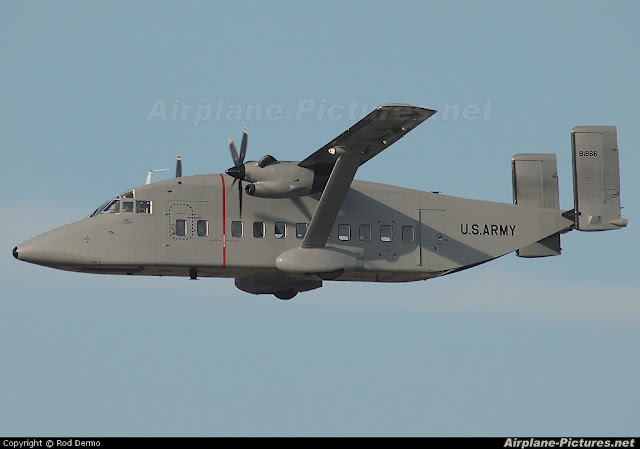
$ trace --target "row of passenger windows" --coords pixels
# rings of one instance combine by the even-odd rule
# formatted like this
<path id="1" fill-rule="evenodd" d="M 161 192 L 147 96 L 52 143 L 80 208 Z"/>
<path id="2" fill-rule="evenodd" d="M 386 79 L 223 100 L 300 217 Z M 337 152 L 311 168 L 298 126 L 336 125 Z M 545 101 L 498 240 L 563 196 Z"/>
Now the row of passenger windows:
<path id="1" fill-rule="evenodd" d="M 379 229 L 379 237 L 382 242 L 392 242 L 394 239 L 393 225 L 381 225 Z M 363 224 L 358 227 L 358 237 L 360 241 L 372 241 L 373 229 L 371 225 Z M 352 229 L 350 224 L 338 224 L 338 239 L 341 241 L 348 241 L 352 239 Z M 245 236 L 244 222 L 240 221 L 231 221 L 231 236 L 234 238 L 241 238 Z M 413 226 L 401 226 L 401 236 L 402 242 L 411 243 L 415 241 L 415 231 Z M 275 239 L 283 239 L 287 237 L 287 224 L 283 222 L 275 222 L 273 230 Z M 266 226 L 264 222 L 253 222 L 252 229 L 252 234 L 254 238 L 266 238 Z M 209 236 L 209 225 L 207 220 L 197 220 L 196 225 L 196 234 L 199 236 Z M 177 219 L 175 227 L 175 234 L 178 236 L 186 236 L 188 231 L 187 226 L 187 221 L 183 219 Z M 308 223 L 297 223 L 295 226 L 295 237 L 303 240 L 308 228 Z"/>
<path id="2" fill-rule="evenodd" d="M 352 227 L 348 224 L 338 224 L 338 239 L 341 241 L 348 241 L 355 237 L 352 234 Z M 358 227 L 358 234 L 357 238 L 361 241 L 372 241 L 373 229 L 371 225 L 363 224 Z M 382 242 L 392 242 L 394 238 L 393 226 L 389 225 L 381 225 L 379 229 L 379 237 Z M 233 221 L 231 224 L 231 236 L 234 238 L 242 238 L 245 234 L 244 223 L 241 221 Z M 415 231 L 413 226 L 402 226 L 401 231 L 401 237 L 403 242 L 412 243 L 415 239 Z M 251 231 L 254 238 L 264 238 L 266 235 L 266 225 L 262 222 L 253 222 Z M 283 222 L 276 222 L 273 229 L 274 237 L 278 239 L 282 239 L 287 237 L 287 224 Z M 295 226 L 295 237 L 298 239 L 303 239 L 307 231 L 308 223 L 297 223 Z"/>

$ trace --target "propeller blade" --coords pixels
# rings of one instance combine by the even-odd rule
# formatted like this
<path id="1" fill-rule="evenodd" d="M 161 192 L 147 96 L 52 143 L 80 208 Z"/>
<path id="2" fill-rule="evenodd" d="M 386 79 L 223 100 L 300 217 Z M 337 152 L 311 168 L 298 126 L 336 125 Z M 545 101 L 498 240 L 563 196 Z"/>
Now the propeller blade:
<path id="1" fill-rule="evenodd" d="M 245 127 L 243 130 L 243 135 L 241 143 L 241 148 L 239 158 L 239 164 L 243 164 L 246 155 L 248 140 L 248 129 Z"/>
<path id="2" fill-rule="evenodd" d="M 182 177 L 182 160 L 180 155 L 177 156 L 176 169 L 176 178 Z"/>
<path id="3" fill-rule="evenodd" d="M 232 138 L 230 136 L 229 141 L 229 145 L 231 152 L 232 158 L 235 166 L 237 166 L 241 164 L 241 162 L 239 162 L 239 158 L 237 150 Z"/>
<path id="4" fill-rule="evenodd" d="M 241 218 L 242 216 L 242 206 L 243 194 L 242 181 L 239 181 L 238 184 L 239 203 L 239 214 Z"/>

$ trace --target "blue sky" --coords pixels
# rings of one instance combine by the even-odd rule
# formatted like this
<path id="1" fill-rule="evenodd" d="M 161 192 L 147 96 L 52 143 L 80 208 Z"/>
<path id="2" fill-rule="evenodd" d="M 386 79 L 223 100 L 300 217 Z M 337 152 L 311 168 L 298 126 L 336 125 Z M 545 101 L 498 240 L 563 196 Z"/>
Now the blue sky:
<path id="1" fill-rule="evenodd" d="M 503 436 L 515 435 L 620 436 L 638 435 L 640 389 L 638 239 L 638 141 L 640 6 L 635 2 L 322 2 L 314 5 L 295 2 L 64 2 L 5 2 L 0 8 L 1 105 L 0 121 L 5 213 L 1 214 L 0 389 L 0 435 L 141 436 Z M 578 125 L 617 125 L 621 161 L 623 216 L 631 221 L 623 231 L 563 235 L 563 256 L 529 261 L 510 255 L 466 272 L 426 282 L 394 285 L 332 283 L 287 302 L 240 292 L 230 280 L 112 277 L 61 272 L 14 261 L 10 249 L 34 235 L 88 215 L 100 202 L 144 181 L 148 169 L 174 166 L 176 154 L 182 154 L 185 174 L 218 173 L 232 165 L 226 142 L 249 127 L 249 158 L 269 153 L 281 160 L 300 160 L 325 144 L 377 105 L 393 102 L 427 105 L 441 112 L 359 170 L 356 178 L 479 199 L 511 202 L 510 157 L 521 152 L 557 153 L 562 208 L 572 208 L 570 129 Z"/>

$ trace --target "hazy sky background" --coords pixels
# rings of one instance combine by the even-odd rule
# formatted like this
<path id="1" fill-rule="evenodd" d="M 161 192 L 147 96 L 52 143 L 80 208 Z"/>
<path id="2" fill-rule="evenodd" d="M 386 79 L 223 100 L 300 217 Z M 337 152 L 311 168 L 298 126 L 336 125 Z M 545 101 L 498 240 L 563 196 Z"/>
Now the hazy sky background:
<path id="1" fill-rule="evenodd" d="M 3 165 L 4 212 L 0 215 L 2 298 L 0 302 L 0 435 L 113 436 L 637 436 L 640 422 L 640 282 L 638 278 L 640 58 L 640 6 L 636 1 L 426 2 L 145 2 L 39 2 L 3 2 L 0 6 L 0 142 Z M 324 287 L 287 301 L 240 292 L 230 279 L 183 279 L 98 276 L 58 271 L 15 261 L 10 250 L 17 244 L 47 230 L 89 215 L 101 202 L 145 181 L 147 169 L 173 167 L 177 153 L 184 158 L 184 174 L 219 173 L 231 166 L 227 138 L 240 139 L 244 125 L 249 128 L 249 160 L 269 153 L 281 160 L 302 160 L 381 103 L 411 103 L 456 112 L 432 118 L 359 170 L 356 178 L 473 198 L 512 202 L 510 157 L 521 152 L 557 153 L 562 208 L 573 208 L 569 130 L 578 125 L 617 125 L 621 163 L 623 216 L 631 220 L 625 230 L 602 233 L 571 233 L 562 237 L 563 256 L 536 260 L 519 259 L 513 254 L 465 272 L 425 282 L 389 285 L 326 282 Z M 257 106 L 276 114 L 238 116 Z M 363 109 L 351 118 L 348 108 Z"/>

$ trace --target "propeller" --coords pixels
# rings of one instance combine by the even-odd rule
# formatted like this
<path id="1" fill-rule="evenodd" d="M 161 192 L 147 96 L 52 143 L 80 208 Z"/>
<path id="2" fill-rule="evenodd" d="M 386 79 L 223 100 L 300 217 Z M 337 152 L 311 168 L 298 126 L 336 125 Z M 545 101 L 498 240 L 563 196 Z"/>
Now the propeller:
<path id="1" fill-rule="evenodd" d="M 243 135 L 241 143 L 240 154 L 237 150 L 232 138 L 229 138 L 229 145 L 232 158 L 234 163 L 234 167 L 227 169 L 226 173 L 234 178 L 232 185 L 238 181 L 240 216 L 242 215 L 242 201 L 243 197 L 242 190 L 242 181 L 245 176 L 245 172 L 244 161 L 246 154 L 248 139 L 248 131 L 246 127 L 243 130 Z"/>

